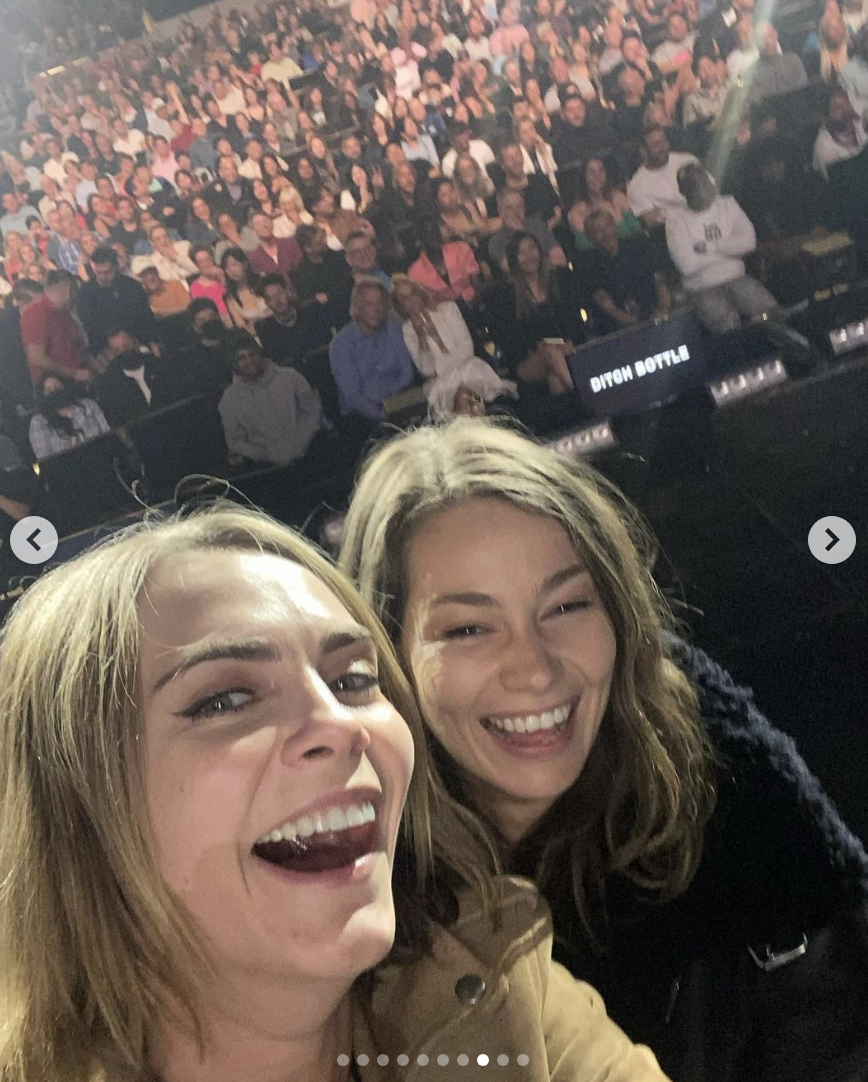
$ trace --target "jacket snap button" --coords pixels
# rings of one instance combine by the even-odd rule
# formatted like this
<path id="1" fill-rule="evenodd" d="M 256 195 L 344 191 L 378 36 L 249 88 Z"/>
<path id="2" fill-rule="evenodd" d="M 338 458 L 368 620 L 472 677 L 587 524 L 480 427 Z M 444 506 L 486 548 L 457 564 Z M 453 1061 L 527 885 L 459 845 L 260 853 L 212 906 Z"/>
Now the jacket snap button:
<path id="1" fill-rule="evenodd" d="M 478 975 L 471 974 L 461 977 L 457 982 L 455 988 L 455 993 L 458 1000 L 465 1004 L 474 1005 L 478 1003 L 482 998 L 486 989 L 485 981 Z"/>

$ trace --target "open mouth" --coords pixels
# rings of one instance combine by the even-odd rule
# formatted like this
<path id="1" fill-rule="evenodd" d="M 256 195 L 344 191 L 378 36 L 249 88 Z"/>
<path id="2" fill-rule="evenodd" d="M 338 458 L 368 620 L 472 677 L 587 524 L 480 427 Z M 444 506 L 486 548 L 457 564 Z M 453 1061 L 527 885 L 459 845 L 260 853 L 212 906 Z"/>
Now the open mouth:
<path id="1" fill-rule="evenodd" d="M 568 742 L 579 698 L 559 706 L 536 714 L 509 716 L 489 716 L 481 719 L 482 727 L 506 747 L 518 751 L 537 751 L 556 750 Z"/>
<path id="2" fill-rule="evenodd" d="M 380 831 L 377 812 L 372 802 L 367 801 L 344 808 L 332 807 L 284 824 L 257 840 L 252 849 L 255 856 L 287 871 L 311 874 L 352 868 L 357 862 L 380 848 Z"/>

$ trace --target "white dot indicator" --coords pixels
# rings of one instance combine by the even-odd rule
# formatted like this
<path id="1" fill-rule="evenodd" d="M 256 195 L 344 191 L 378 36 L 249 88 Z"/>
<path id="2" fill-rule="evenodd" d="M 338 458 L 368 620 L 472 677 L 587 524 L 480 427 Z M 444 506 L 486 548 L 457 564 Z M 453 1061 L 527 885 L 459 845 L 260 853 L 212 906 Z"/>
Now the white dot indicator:
<path id="1" fill-rule="evenodd" d="M 523 1067 L 528 1065 L 529 1061 L 529 1056 L 522 1054 L 517 1057 L 517 1061 L 518 1065 Z"/>
<path id="2" fill-rule="evenodd" d="M 448 1065 L 449 1061 L 449 1057 L 445 1054 L 442 1054 L 437 1057 L 437 1062 L 439 1066 L 444 1066 Z"/>
<path id="3" fill-rule="evenodd" d="M 397 1062 L 399 1066 L 407 1066 L 409 1063 L 409 1057 L 405 1054 L 400 1054 L 397 1058 Z"/>
<path id="4" fill-rule="evenodd" d="M 465 1066 L 469 1064 L 469 1057 L 465 1054 L 460 1054 L 457 1058 L 457 1063 L 461 1066 Z"/>
<path id="5" fill-rule="evenodd" d="M 337 1061 L 338 1065 L 342 1066 L 348 1066 L 350 1061 L 349 1056 L 345 1054 L 342 1054 L 337 1057 Z"/>
<path id="6" fill-rule="evenodd" d="M 497 1061 L 498 1065 L 505 1066 L 509 1064 L 509 1059 L 508 1055 L 502 1054 L 498 1056 Z"/>
<path id="7" fill-rule="evenodd" d="M 369 1062 L 369 1057 L 365 1054 L 361 1054 L 357 1060 L 358 1065 L 363 1066 L 367 1066 Z"/>
<path id="8" fill-rule="evenodd" d="M 418 1055 L 417 1062 L 420 1066 L 427 1066 L 429 1062 L 429 1058 L 425 1053 Z"/>
<path id="9" fill-rule="evenodd" d="M 385 1054 L 382 1054 L 377 1057 L 377 1062 L 380 1066 L 384 1066 L 388 1065 L 389 1061 L 389 1057 Z"/>
<path id="10" fill-rule="evenodd" d="M 489 1062 L 489 1057 L 485 1054 L 479 1054 L 477 1057 L 477 1061 L 478 1065 L 482 1066 L 486 1066 Z"/>

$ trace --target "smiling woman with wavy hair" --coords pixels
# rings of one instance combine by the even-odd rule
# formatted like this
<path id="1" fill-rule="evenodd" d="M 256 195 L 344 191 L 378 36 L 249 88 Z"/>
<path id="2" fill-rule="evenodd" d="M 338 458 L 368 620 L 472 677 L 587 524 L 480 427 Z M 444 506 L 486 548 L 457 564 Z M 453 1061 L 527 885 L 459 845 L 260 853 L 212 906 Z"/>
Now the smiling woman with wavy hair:
<path id="1" fill-rule="evenodd" d="M 349 510 L 340 562 L 386 625 L 417 691 L 435 760 L 451 796 L 473 812 L 509 871 L 531 877 L 552 907 L 557 958 L 601 990 L 613 1016 L 629 1035 L 652 1045 L 666 1071 L 681 1082 L 857 1081 L 868 1059 L 868 904 L 868 860 L 788 740 L 759 714 L 749 690 L 739 687 L 710 658 L 676 637 L 674 618 L 652 575 L 657 543 L 620 491 L 587 463 L 568 459 L 501 422 L 463 419 L 399 436 L 375 451 L 360 473 Z"/>
<path id="2" fill-rule="evenodd" d="M 471 816 L 446 796 L 434 775 L 415 701 L 381 625 L 343 576 L 305 540 L 258 512 L 217 506 L 184 518 L 135 526 L 38 580 L 15 605 L 0 641 L 0 955 L 3 959 L 0 1076 L 6 1082 L 377 1082 L 417 1078 L 428 1051 L 455 1056 L 476 1046 L 529 1055 L 528 1082 L 590 1082 L 603 1072 L 613 1082 L 665 1082 L 652 1054 L 630 1042 L 607 1017 L 598 995 L 552 963 L 548 911 L 530 884 L 492 876 L 494 858 Z M 414 1057 L 409 1072 L 396 1072 L 401 1053 Z"/>

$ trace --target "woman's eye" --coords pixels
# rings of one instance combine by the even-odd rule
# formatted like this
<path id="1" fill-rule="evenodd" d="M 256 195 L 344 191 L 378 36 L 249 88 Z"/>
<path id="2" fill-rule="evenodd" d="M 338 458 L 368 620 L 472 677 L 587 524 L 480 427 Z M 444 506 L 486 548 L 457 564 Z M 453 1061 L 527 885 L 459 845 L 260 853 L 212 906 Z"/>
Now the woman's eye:
<path id="1" fill-rule="evenodd" d="M 243 709 L 253 696 L 249 690 L 242 688 L 234 688 L 221 691 L 213 695 L 203 698 L 191 706 L 188 710 L 182 711 L 182 716 L 195 721 L 236 713 Z"/>
<path id="2" fill-rule="evenodd" d="M 477 625 L 462 625 L 457 627 L 448 629 L 444 634 L 445 639 L 455 639 L 476 637 L 481 633 L 483 629 Z"/>
<path id="3" fill-rule="evenodd" d="M 556 606 L 552 611 L 552 615 L 563 615 L 588 609 L 591 605 L 591 601 L 584 599 L 580 600 L 576 600 L 562 603 Z"/>
<path id="4" fill-rule="evenodd" d="M 336 695 L 363 696 L 368 695 L 379 690 L 379 680 L 376 674 L 362 672 L 350 672 L 344 674 L 330 684 L 330 688 Z"/>

